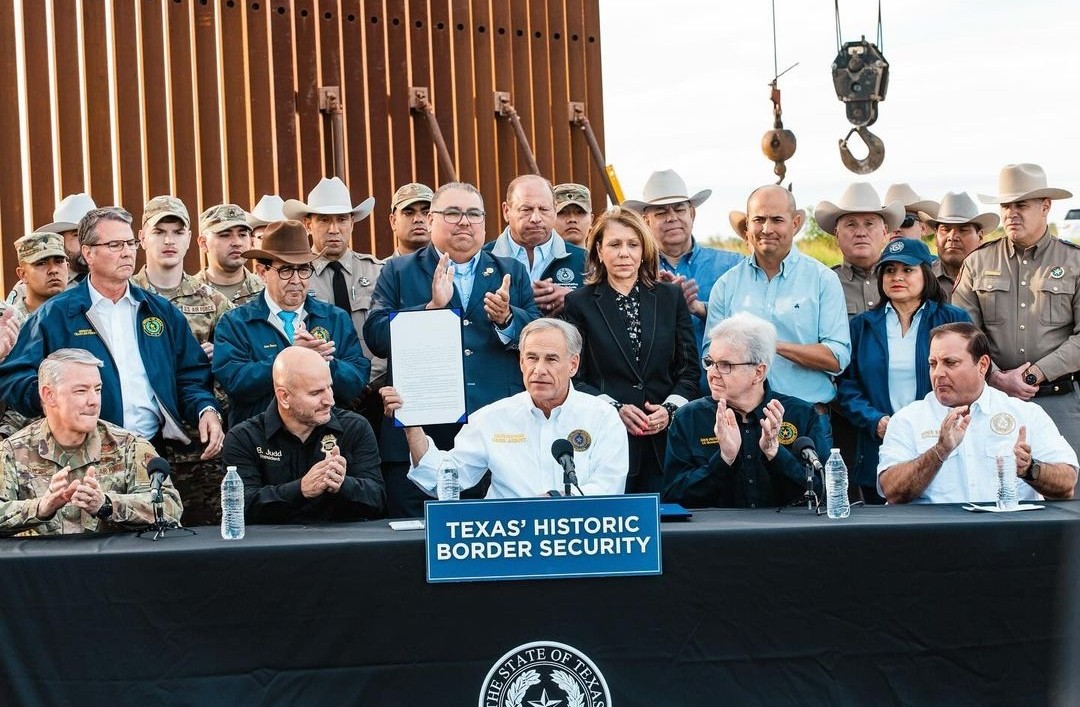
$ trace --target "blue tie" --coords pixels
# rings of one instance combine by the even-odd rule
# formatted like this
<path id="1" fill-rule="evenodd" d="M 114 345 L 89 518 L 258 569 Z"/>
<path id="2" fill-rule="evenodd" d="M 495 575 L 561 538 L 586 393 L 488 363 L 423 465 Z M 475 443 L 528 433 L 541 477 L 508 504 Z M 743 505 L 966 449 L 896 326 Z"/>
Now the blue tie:
<path id="1" fill-rule="evenodd" d="M 294 344 L 295 330 L 294 323 L 297 316 L 296 312 L 283 310 L 278 313 L 278 317 L 281 319 L 286 336 L 290 344 Z"/>

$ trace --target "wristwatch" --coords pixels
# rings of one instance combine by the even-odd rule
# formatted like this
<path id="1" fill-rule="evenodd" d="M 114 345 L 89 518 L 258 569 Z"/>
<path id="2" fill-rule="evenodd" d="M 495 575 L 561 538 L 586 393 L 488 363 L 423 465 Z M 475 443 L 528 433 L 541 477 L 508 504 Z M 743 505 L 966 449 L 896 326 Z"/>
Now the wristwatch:
<path id="1" fill-rule="evenodd" d="M 103 504 L 94 515 L 94 517 L 100 520 L 106 520 L 110 518 L 113 513 L 113 505 L 108 495 L 105 495 Z"/>
<path id="2" fill-rule="evenodd" d="M 1041 474 L 1041 462 L 1034 458 L 1032 458 L 1027 470 L 1019 477 L 1026 481 L 1038 481 Z"/>
<path id="3" fill-rule="evenodd" d="M 668 418 L 667 423 L 669 427 L 674 415 L 678 408 L 674 403 L 670 402 L 666 402 L 661 405 L 668 413 Z"/>
<path id="4" fill-rule="evenodd" d="M 1032 386 L 1037 385 L 1038 381 L 1038 377 L 1034 373 L 1030 372 L 1030 367 L 1024 375 L 1024 382 L 1027 384 Z"/>

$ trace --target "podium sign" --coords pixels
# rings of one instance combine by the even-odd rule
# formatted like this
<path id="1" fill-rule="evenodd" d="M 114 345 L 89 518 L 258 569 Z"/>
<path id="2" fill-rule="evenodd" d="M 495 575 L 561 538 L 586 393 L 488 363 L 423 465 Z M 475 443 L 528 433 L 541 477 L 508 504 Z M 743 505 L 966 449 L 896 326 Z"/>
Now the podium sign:
<path id="1" fill-rule="evenodd" d="M 655 494 L 498 500 L 428 502 L 425 506 L 427 582 L 446 582 L 637 575 L 658 575 L 662 573 L 659 522 L 659 497 Z"/>

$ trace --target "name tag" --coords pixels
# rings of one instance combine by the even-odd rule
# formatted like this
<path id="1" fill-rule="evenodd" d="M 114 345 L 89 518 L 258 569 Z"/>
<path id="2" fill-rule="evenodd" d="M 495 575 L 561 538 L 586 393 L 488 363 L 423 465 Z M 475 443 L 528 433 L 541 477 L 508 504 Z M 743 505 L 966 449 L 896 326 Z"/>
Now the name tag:
<path id="1" fill-rule="evenodd" d="M 522 433 L 497 433 L 493 435 L 492 442 L 495 443 L 524 443 L 526 440 L 526 435 Z"/>
<path id="2" fill-rule="evenodd" d="M 714 435 L 709 437 L 703 437 L 699 439 L 699 444 L 704 445 L 702 446 L 718 445 L 718 439 Z"/>
<path id="3" fill-rule="evenodd" d="M 924 439 L 933 438 L 935 439 L 939 436 L 940 432 L 937 428 L 932 430 L 925 430 L 920 434 L 920 438 Z"/>
<path id="4" fill-rule="evenodd" d="M 282 461 L 283 456 L 283 452 L 279 450 L 274 450 L 264 449 L 260 446 L 256 446 L 256 450 L 259 457 L 264 460 L 278 462 Z"/>
<path id="5" fill-rule="evenodd" d="M 84 328 L 75 331 L 73 336 L 96 336 L 97 332 L 91 328 Z"/>
<path id="6" fill-rule="evenodd" d="M 180 307 L 182 313 L 189 314 L 193 314 L 212 313 L 216 311 L 216 307 L 211 304 L 209 305 L 194 306 L 184 305 Z"/>

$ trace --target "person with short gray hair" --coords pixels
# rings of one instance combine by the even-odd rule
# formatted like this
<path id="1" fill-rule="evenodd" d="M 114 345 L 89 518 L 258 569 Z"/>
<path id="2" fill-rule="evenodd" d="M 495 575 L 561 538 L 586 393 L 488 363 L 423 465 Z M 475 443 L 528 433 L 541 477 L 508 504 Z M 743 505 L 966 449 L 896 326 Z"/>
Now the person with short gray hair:
<path id="1" fill-rule="evenodd" d="M 714 327 L 709 333 L 709 345 L 702 363 L 706 371 L 711 395 L 691 402 L 678 409 L 669 428 L 664 479 L 664 500 L 690 507 L 759 507 L 782 506 L 801 501 L 806 490 L 806 472 L 790 449 L 798 437 L 810 437 L 820 458 L 826 459 L 832 443 L 829 430 L 808 402 L 773 391 L 766 380 L 776 352 L 777 331 L 771 323 L 747 312 L 737 312 Z M 814 492 L 820 492 L 820 480 L 814 479 Z"/>
<path id="2" fill-rule="evenodd" d="M 571 356 L 580 356 L 583 345 L 582 336 L 575 326 L 561 319 L 547 318 L 540 318 L 529 323 L 522 331 L 520 339 L 522 345 L 530 334 L 541 331 L 550 330 L 557 330 L 562 333 L 565 339 L 568 351 Z"/>
<path id="3" fill-rule="evenodd" d="M 38 365 L 38 388 L 44 416 L 0 443 L 0 535 L 29 531 L 42 535 L 76 534 L 143 527 L 155 522 L 147 463 L 158 455 L 153 446 L 142 437 L 100 419 L 103 361 L 84 349 L 64 348 L 52 352 Z M 179 494 L 168 478 L 162 486 L 163 514 L 167 520 L 178 522 L 183 510 Z"/>

